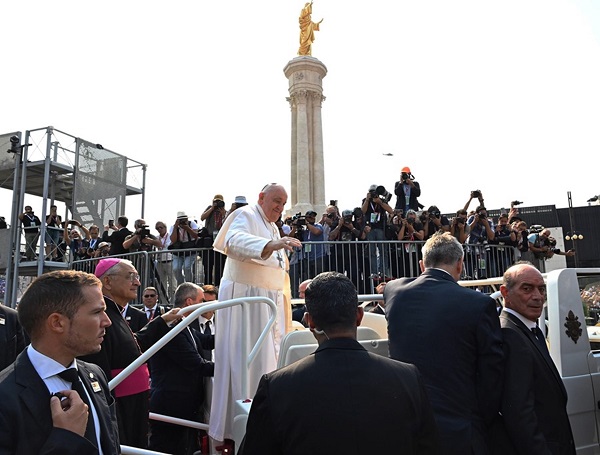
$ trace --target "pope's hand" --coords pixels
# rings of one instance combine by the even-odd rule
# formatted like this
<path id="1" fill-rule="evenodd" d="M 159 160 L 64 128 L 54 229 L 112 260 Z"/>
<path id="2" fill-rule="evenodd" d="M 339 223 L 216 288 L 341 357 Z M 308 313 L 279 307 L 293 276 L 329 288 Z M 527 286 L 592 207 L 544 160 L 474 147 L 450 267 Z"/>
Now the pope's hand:
<path id="1" fill-rule="evenodd" d="M 292 252 L 294 247 L 301 247 L 302 243 L 297 238 L 291 237 L 284 237 L 279 240 L 280 243 L 277 249 L 285 249 Z"/>

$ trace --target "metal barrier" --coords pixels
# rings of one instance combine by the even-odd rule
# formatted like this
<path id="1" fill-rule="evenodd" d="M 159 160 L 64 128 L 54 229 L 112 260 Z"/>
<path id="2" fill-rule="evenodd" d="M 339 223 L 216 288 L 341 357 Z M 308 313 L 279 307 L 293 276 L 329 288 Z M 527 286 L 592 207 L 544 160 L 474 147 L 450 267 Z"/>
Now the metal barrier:
<path id="1" fill-rule="evenodd" d="M 347 275 L 355 285 L 359 294 L 374 293 L 376 287 L 381 281 L 402 277 L 417 277 L 420 273 L 421 248 L 424 242 L 377 241 L 336 241 L 332 242 L 305 242 L 302 248 L 297 248 L 290 256 L 290 278 L 292 297 L 298 298 L 298 287 L 301 282 L 325 271 L 336 271 Z M 153 286 L 158 290 L 161 303 L 166 304 L 170 302 L 177 285 L 185 281 L 190 281 L 199 284 L 219 284 L 226 257 L 210 248 L 197 248 L 195 249 L 127 253 L 118 257 L 131 260 L 141 277 L 140 296 L 145 287 Z M 464 245 L 465 254 L 462 280 L 479 280 L 502 275 L 507 268 L 517 260 L 518 252 L 514 247 L 503 245 Z M 93 273 L 96 264 L 102 257 L 86 260 L 72 262 L 72 268 Z M 321 256 L 316 256 L 315 251 L 320 251 Z"/>
<path id="2" fill-rule="evenodd" d="M 215 301 L 191 305 L 180 310 L 181 314 L 191 313 L 174 327 L 164 336 L 109 382 L 109 389 L 112 390 L 126 378 L 149 359 L 153 355 L 187 327 L 204 312 L 216 310 L 240 305 L 242 309 L 242 336 L 241 357 L 244 362 L 242 366 L 242 396 L 248 396 L 247 383 L 248 366 L 251 364 L 268 335 L 276 319 L 277 309 L 273 301 L 265 297 L 245 297 L 220 302 Z M 249 323 L 247 312 L 247 304 L 267 304 L 272 311 L 268 321 L 251 351 L 248 355 L 248 347 L 245 341 Z M 194 428 L 208 430 L 208 424 L 176 418 L 150 412 L 149 418 Z M 122 454 L 161 454 L 157 452 L 126 446 L 121 446 Z"/>

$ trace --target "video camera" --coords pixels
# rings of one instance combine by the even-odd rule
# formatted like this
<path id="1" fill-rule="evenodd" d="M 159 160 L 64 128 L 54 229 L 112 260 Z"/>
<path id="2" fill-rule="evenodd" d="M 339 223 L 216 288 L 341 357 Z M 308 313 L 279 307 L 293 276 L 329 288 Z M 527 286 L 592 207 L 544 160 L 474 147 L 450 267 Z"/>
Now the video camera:
<path id="1" fill-rule="evenodd" d="M 225 206 L 225 202 L 219 199 L 215 199 L 214 201 L 213 199 L 213 204 L 215 204 L 217 208 L 224 208 Z"/>
<path id="2" fill-rule="evenodd" d="M 471 192 L 471 196 L 472 198 L 476 198 L 478 199 L 482 197 L 482 194 L 480 190 L 474 190 L 472 191 Z"/>
<path id="3" fill-rule="evenodd" d="M 369 189 L 369 198 L 372 199 L 379 197 L 382 201 L 387 203 L 391 198 L 392 194 L 387 191 L 384 186 L 380 185 L 379 186 L 375 185 L 371 185 Z"/>
<path id="4" fill-rule="evenodd" d="M 292 225 L 294 225 L 298 227 L 299 228 L 303 228 L 306 224 L 306 220 L 305 216 L 303 216 L 301 212 L 297 212 L 291 219 L 292 221 Z"/>
<path id="5" fill-rule="evenodd" d="M 137 233 L 140 237 L 140 240 L 146 238 L 150 236 L 150 230 L 148 225 L 142 225 L 141 228 L 138 229 Z"/>

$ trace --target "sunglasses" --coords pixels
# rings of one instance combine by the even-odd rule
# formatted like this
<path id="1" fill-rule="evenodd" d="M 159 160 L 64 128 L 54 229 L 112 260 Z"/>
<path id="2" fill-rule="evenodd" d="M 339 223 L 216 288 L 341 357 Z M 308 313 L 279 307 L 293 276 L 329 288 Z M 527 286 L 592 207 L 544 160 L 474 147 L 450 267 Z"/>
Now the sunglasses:
<path id="1" fill-rule="evenodd" d="M 156 294 L 150 294 L 146 295 L 143 295 L 144 298 L 151 298 L 156 297 Z"/>

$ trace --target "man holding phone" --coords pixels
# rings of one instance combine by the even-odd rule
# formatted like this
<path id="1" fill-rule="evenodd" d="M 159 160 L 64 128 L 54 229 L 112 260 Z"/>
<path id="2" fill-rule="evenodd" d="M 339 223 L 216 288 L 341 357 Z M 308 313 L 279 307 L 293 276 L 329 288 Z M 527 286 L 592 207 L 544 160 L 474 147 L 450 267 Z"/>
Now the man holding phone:
<path id="1" fill-rule="evenodd" d="M 104 227 L 104 231 L 102 235 L 102 241 L 111 243 L 109 255 L 115 255 L 124 254 L 129 251 L 123 247 L 123 243 L 126 237 L 133 233 L 127 229 L 128 219 L 125 215 L 118 217 L 116 226 L 109 219 L 109 224 Z M 114 231 L 109 235 L 110 230 Z"/>

